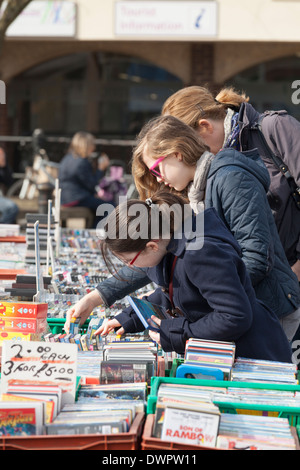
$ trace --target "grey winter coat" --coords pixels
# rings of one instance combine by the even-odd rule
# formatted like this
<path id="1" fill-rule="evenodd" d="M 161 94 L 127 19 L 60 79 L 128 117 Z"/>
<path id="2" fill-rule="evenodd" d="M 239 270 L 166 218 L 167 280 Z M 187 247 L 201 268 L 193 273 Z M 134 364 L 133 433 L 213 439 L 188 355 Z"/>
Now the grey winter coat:
<path id="1" fill-rule="evenodd" d="M 261 157 L 265 164 L 269 172 L 271 179 L 268 195 L 268 200 L 274 216 L 279 235 L 289 262 L 291 266 L 300 258 L 300 211 L 297 206 L 291 195 L 291 191 L 286 179 L 270 158 L 266 154 L 265 149 L 259 137 L 258 132 L 250 130 L 253 125 L 259 118 L 260 114 L 248 103 L 242 103 L 238 117 L 240 129 L 240 150 L 243 151 L 257 148 Z M 300 187 L 300 123 L 285 111 L 270 112 L 265 116 L 262 122 L 262 126 L 263 134 L 270 148 L 275 155 L 279 156 L 288 167 L 296 183 Z"/>

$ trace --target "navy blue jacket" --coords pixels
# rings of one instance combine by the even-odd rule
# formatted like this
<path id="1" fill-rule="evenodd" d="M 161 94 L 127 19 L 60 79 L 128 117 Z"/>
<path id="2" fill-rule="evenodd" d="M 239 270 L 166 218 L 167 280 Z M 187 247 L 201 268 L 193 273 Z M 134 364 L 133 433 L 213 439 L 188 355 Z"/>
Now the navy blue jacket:
<path id="1" fill-rule="evenodd" d="M 225 149 L 217 154 L 212 162 L 208 177 L 205 200 L 205 208 L 214 207 L 218 214 L 237 241 L 241 249 L 242 257 L 247 269 L 257 297 L 280 318 L 289 314 L 300 306 L 300 290 L 297 278 L 291 269 L 282 246 L 266 194 L 270 183 L 270 178 L 267 170 L 256 150 L 247 152 L 243 154 L 233 149 Z M 122 268 L 121 275 L 122 279 L 128 279 L 128 283 L 114 278 L 109 278 L 97 286 L 102 297 L 110 306 L 118 299 L 149 283 L 149 279 L 146 275 L 145 270 L 132 269 L 126 266 Z"/>
<path id="2" fill-rule="evenodd" d="M 98 170 L 94 173 L 91 165 L 87 158 L 75 157 L 70 153 L 65 155 L 60 164 L 59 173 L 59 180 L 61 191 L 61 204 L 63 205 L 81 201 L 87 197 L 95 194 L 95 187 L 99 182 L 100 179 L 104 176 L 104 172 Z"/>
<path id="3" fill-rule="evenodd" d="M 225 149 L 217 154 L 212 162 L 208 176 L 205 200 L 205 208 L 214 207 L 221 218 L 240 245 L 243 259 L 249 274 L 258 299 L 262 301 L 281 318 L 291 313 L 300 306 L 300 290 L 297 276 L 292 271 L 283 248 L 267 197 L 270 181 L 269 174 L 256 149 L 243 154 L 233 149 Z"/>
<path id="4" fill-rule="evenodd" d="M 291 361 L 291 350 L 287 339 L 275 314 L 257 300 L 247 270 L 242 260 L 240 246 L 212 208 L 204 212 L 204 232 L 203 247 L 199 249 L 191 249 L 199 240 L 196 235 L 189 244 L 189 249 L 185 249 L 187 240 L 183 234 L 182 240 L 173 238 L 168 247 L 168 253 L 158 266 L 147 269 L 148 277 L 162 287 L 157 289 L 147 299 L 153 303 L 170 308 L 169 295 L 161 288 L 168 288 L 172 261 L 175 255 L 178 257 L 174 272 L 173 293 L 174 304 L 181 310 L 183 316 L 162 320 L 160 330 L 162 348 L 166 351 L 174 351 L 184 353 L 186 340 L 191 337 L 224 341 L 232 341 L 236 343 L 236 355 L 251 358 L 289 362 Z M 143 327 L 134 311 L 129 307 L 115 317 L 127 332 L 141 331 Z"/>

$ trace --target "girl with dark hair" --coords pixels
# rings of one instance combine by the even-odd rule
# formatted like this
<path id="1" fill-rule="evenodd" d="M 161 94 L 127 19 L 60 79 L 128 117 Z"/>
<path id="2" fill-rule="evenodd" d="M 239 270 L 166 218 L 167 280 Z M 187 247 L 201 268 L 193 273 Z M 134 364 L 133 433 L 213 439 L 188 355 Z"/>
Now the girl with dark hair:
<path id="1" fill-rule="evenodd" d="M 182 198 L 167 191 L 162 191 L 155 194 L 145 202 L 138 200 L 130 200 L 117 207 L 106 219 L 105 233 L 102 248 L 104 258 L 110 267 L 109 252 L 131 266 L 146 268 L 148 277 L 160 287 L 147 297 L 148 301 L 177 312 L 176 316 L 163 320 L 153 319 L 159 328 L 158 332 L 150 331 L 150 336 L 161 345 L 164 350 L 184 353 L 186 340 L 192 337 L 212 340 L 236 342 L 236 356 L 260 359 L 291 362 L 291 350 L 287 339 L 276 316 L 257 300 L 244 264 L 241 257 L 241 250 L 234 238 L 213 209 L 204 210 L 200 219 L 193 213 L 188 204 L 189 211 L 184 210 L 186 204 Z M 118 334 L 142 331 L 144 328 L 134 311 L 129 307 L 121 313 L 101 327 L 96 334 L 106 335 L 112 330 L 118 328 Z M 137 238 L 137 218 L 139 225 L 143 228 L 141 237 Z M 193 228 L 193 232 L 184 230 L 188 221 Z M 165 227 L 165 222 L 169 217 L 169 234 Z M 157 210 L 162 214 L 157 218 Z"/>

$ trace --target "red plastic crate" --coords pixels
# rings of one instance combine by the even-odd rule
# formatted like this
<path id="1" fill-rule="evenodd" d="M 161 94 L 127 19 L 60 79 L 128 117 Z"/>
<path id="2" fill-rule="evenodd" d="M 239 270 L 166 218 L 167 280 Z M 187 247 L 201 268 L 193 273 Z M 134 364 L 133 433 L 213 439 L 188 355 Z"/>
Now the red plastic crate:
<path id="1" fill-rule="evenodd" d="M 134 420 L 130 429 L 127 433 L 109 434 L 72 435 L 59 435 L 19 437 L 4 436 L 0 436 L 0 450 L 136 450 L 140 449 L 140 442 L 142 434 L 145 417 L 145 413 L 138 413 Z"/>
<path id="2" fill-rule="evenodd" d="M 150 450 L 199 450 L 222 450 L 215 448 L 207 447 L 196 445 L 181 444 L 173 442 L 168 442 L 163 440 L 159 438 L 152 437 L 152 432 L 154 423 L 155 415 L 153 414 L 148 414 L 146 419 L 143 433 L 141 443 L 141 450 L 149 451 Z"/>

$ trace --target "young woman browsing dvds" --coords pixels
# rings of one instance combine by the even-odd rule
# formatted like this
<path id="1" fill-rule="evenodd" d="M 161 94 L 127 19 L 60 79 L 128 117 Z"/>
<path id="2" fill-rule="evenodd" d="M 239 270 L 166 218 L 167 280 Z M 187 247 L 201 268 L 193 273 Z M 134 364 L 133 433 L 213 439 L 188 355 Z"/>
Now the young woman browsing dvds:
<path id="1" fill-rule="evenodd" d="M 104 240 L 102 246 L 102 252 L 108 267 L 112 270 L 111 254 L 117 257 L 130 266 L 147 268 L 147 276 L 160 287 L 146 298 L 149 302 L 177 312 L 176 316 L 163 320 L 154 319 L 160 331 L 150 331 L 151 338 L 159 343 L 165 351 L 184 353 L 186 339 L 191 337 L 214 340 L 236 342 L 236 355 L 251 358 L 291 362 L 291 351 L 288 341 L 276 316 L 257 300 L 245 266 L 242 260 L 240 247 L 213 208 L 205 210 L 199 219 L 181 197 L 165 190 L 159 191 L 146 201 L 130 200 L 117 207 L 106 220 Z M 144 327 L 132 309 L 129 307 L 99 329 L 97 334 L 105 335 L 115 328 L 119 334 L 142 331 Z M 137 222 L 144 235 L 137 238 Z M 169 220 L 168 230 L 164 231 L 166 220 Z M 134 205 L 138 205 L 138 217 Z"/>
<path id="2" fill-rule="evenodd" d="M 241 248 L 242 257 L 258 299 L 277 315 L 289 340 L 292 341 L 299 325 L 300 313 L 300 292 L 298 280 L 290 267 L 282 246 L 266 194 L 269 184 L 268 172 L 256 151 L 248 152 L 246 156 L 235 150 L 230 148 L 213 155 L 195 130 L 177 118 L 167 115 L 152 120 L 144 126 L 139 136 L 133 156 L 132 171 L 139 194 L 143 201 L 161 187 L 186 196 L 186 200 L 197 214 L 198 206 L 207 208 L 214 207 L 219 216 L 231 232 Z M 150 282 L 144 270 L 133 270 L 128 267 L 124 267 L 120 276 L 122 280 L 112 277 L 100 284 L 95 291 L 84 298 L 68 311 L 68 316 L 81 316 L 83 322 L 94 306 L 101 302 L 99 294 L 107 300 L 108 306 L 114 303 L 118 295 L 122 297 Z"/>

